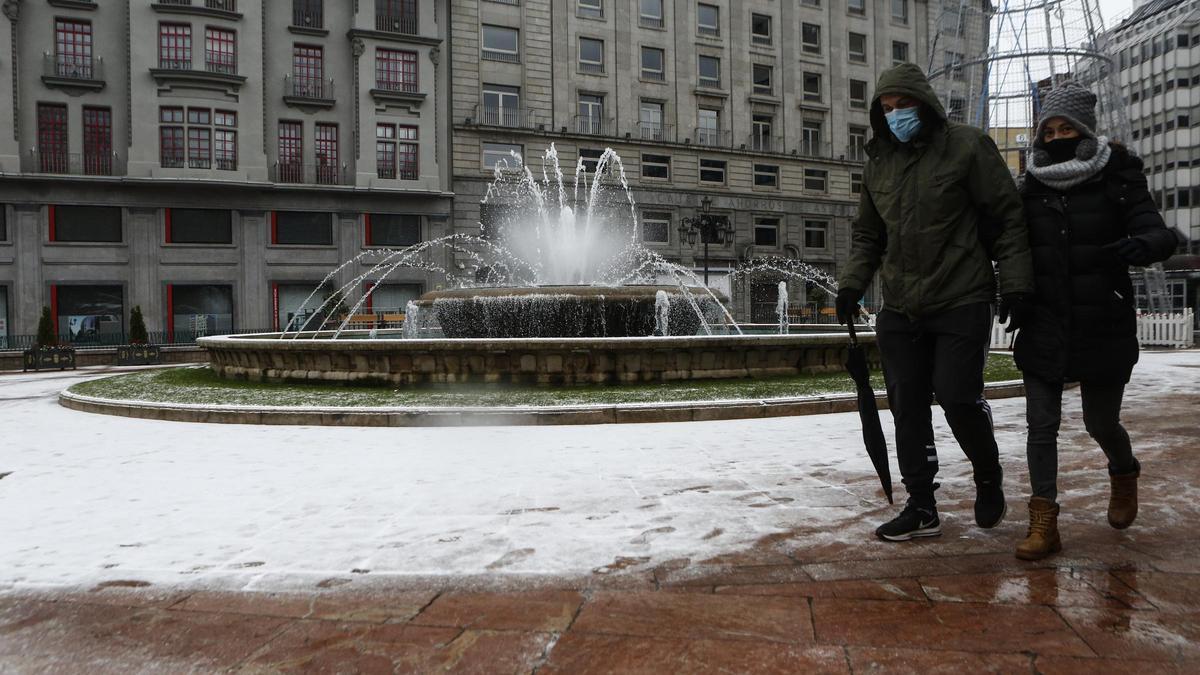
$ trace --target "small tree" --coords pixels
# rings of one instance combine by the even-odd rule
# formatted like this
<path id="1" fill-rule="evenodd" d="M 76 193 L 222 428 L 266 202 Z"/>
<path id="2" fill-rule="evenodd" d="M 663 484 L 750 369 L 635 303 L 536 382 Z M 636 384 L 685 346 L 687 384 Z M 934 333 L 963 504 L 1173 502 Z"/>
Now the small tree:
<path id="1" fill-rule="evenodd" d="M 58 341 L 57 330 L 55 330 L 50 308 L 44 307 L 39 321 L 36 342 L 36 347 L 40 348 L 58 346 Z"/>
<path id="2" fill-rule="evenodd" d="M 146 344 L 150 341 L 141 310 L 140 306 L 136 306 L 131 310 L 129 341 L 130 344 Z"/>

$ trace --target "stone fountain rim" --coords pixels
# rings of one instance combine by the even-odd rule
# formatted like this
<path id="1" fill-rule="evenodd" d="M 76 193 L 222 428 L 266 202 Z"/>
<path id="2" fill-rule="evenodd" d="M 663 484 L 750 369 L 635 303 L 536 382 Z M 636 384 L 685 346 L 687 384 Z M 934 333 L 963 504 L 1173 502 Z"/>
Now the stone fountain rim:
<path id="1" fill-rule="evenodd" d="M 551 285 L 467 287 L 437 290 L 426 292 L 417 300 L 417 304 L 427 304 L 437 300 L 456 299 L 471 299 L 483 297 L 571 297 L 613 300 L 629 299 L 648 300 L 653 299 L 660 290 L 670 295 L 683 295 L 682 286 L 676 285 L 642 284 L 612 285 L 564 284 L 549 284 Z M 686 286 L 687 290 L 695 297 L 709 297 L 710 290 L 696 286 Z M 714 290 L 720 298 L 724 295 Z"/>
<path id="2" fill-rule="evenodd" d="M 334 339 L 330 337 L 312 337 L 310 332 L 296 337 L 282 337 L 282 333 L 239 334 L 199 337 L 196 344 L 205 349 L 308 351 L 319 349 L 334 351 L 408 351 L 493 349 L 504 351 L 574 348 L 625 349 L 664 349 L 706 346 L 717 348 L 752 348 L 758 345 L 794 344 L 800 346 L 816 343 L 841 344 L 850 341 L 848 332 L 830 332 L 778 335 L 726 335 L 614 337 L 462 338 L 400 338 Z M 859 342 L 867 344 L 876 342 L 874 333 L 864 331 L 859 333 Z M 369 335 L 370 330 L 346 330 L 341 335 Z M 333 331 L 322 331 L 331 336 Z"/>

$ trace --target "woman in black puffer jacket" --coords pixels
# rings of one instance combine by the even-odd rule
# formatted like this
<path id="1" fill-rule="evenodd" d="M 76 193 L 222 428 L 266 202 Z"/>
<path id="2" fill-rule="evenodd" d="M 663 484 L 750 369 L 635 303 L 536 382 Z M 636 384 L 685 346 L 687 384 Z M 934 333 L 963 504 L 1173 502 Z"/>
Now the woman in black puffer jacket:
<path id="1" fill-rule="evenodd" d="M 1015 346 L 1016 363 L 1023 372 L 1027 392 L 1028 458 L 1032 489 L 1029 534 L 1016 548 L 1017 558 L 1038 560 L 1062 549 L 1057 529 L 1057 433 L 1060 425 L 1063 384 L 1080 382 L 1085 427 L 1106 454 L 1112 489 L 1108 512 L 1109 523 L 1118 530 L 1130 526 L 1137 514 L 1137 479 L 1141 471 L 1119 417 L 1123 391 L 1138 357 L 1135 306 L 1129 268 L 1165 260 L 1176 249 L 1178 238 L 1165 224 L 1149 194 L 1141 160 L 1122 147 L 1094 134 L 1096 97 L 1079 85 L 1067 84 L 1052 90 L 1045 100 L 1022 189 L 1034 265 L 1036 293 L 1016 307 L 1007 308 L 1020 325 Z"/>

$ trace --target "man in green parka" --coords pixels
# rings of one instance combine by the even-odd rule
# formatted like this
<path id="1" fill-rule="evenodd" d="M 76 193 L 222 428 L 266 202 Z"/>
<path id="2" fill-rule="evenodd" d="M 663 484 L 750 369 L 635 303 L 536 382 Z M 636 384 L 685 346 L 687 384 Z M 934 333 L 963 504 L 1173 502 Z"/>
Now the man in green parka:
<path id="1" fill-rule="evenodd" d="M 992 140 L 979 129 L 950 121 L 920 68 L 904 63 L 881 74 L 870 110 L 873 131 L 857 217 L 852 226 L 850 257 L 840 273 L 836 310 L 842 322 L 855 320 L 863 294 L 878 269 L 882 286 L 883 308 L 877 318 L 876 330 L 896 433 L 898 463 L 909 497 L 904 512 L 875 531 L 880 538 L 894 542 L 941 534 L 934 496 L 938 466 L 931 420 L 931 398 L 936 396 L 954 435 L 973 467 L 976 486 L 975 521 L 985 529 L 1000 523 L 1006 510 L 990 408 L 983 396 L 983 370 L 989 346 L 998 271 L 1001 321 L 1010 319 L 1009 330 L 1018 329 L 1029 310 L 1029 296 L 1034 290 L 1031 259 L 1022 204 L 1014 180 Z"/>

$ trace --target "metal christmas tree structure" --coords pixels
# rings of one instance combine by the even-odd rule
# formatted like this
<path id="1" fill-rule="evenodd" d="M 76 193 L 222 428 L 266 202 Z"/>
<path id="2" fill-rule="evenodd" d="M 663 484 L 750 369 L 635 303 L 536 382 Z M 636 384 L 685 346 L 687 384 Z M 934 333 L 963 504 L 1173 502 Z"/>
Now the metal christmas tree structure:
<path id="1" fill-rule="evenodd" d="M 1105 23 L 1097 0 L 932 0 L 930 10 L 940 2 L 940 18 L 930 30 L 928 64 L 931 82 L 948 109 L 957 119 L 988 130 L 1008 161 L 1014 175 L 1024 172 L 1024 152 L 1032 141 L 1031 135 L 1042 100 L 1049 90 L 1067 80 L 1074 80 L 1097 93 L 1097 133 L 1119 141 L 1130 137 L 1126 106 L 1116 84 L 1110 55 L 1104 52 Z M 965 40 L 970 31 L 987 29 L 987 40 Z M 959 45 L 977 45 L 975 53 L 964 53 Z"/>

